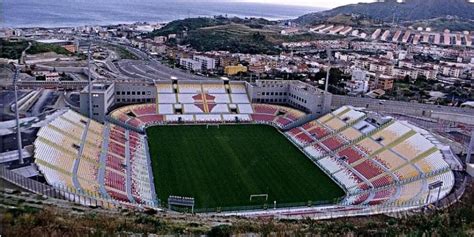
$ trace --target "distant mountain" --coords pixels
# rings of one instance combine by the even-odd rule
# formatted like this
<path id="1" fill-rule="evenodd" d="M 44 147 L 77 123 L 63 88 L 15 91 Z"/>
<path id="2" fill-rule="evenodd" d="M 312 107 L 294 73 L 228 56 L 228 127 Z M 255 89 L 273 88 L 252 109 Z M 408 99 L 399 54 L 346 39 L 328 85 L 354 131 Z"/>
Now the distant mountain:
<path id="1" fill-rule="evenodd" d="M 343 14 L 353 14 L 366 16 L 376 20 L 381 20 L 387 22 L 392 22 L 394 19 L 398 21 L 413 21 L 444 17 L 449 16 L 455 16 L 461 18 L 474 20 L 474 3 L 470 3 L 465 0 L 408 0 L 404 3 L 397 3 L 397 0 L 385 0 L 385 2 L 367 3 L 352 4 L 335 8 L 330 10 L 304 15 L 295 20 L 296 23 L 303 24 L 311 24 L 326 20 L 332 17 Z"/>

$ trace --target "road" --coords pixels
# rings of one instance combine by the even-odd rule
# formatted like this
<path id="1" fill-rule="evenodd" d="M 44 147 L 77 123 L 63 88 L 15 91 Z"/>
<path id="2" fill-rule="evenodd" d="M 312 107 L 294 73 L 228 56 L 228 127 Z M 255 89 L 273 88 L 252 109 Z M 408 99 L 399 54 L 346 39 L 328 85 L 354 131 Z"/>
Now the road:
<path id="1" fill-rule="evenodd" d="M 114 42 L 95 39 L 92 41 L 99 44 L 111 45 L 124 48 L 141 60 L 121 60 L 115 63 L 112 63 L 113 59 L 116 59 L 116 55 L 110 54 L 112 55 L 105 60 L 106 67 L 112 74 L 114 78 L 127 79 L 160 80 L 170 80 L 173 76 L 179 80 L 211 80 L 216 78 L 207 77 L 195 75 L 177 68 L 171 68 L 163 64 L 154 57 L 143 51 L 128 45 L 119 44 Z M 118 75 L 122 73 L 122 76 Z"/>

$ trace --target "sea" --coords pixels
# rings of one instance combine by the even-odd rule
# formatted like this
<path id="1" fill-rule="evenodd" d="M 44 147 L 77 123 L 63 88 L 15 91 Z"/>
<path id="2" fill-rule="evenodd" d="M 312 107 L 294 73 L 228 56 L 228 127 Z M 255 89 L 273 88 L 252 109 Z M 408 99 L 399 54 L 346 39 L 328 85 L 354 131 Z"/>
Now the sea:
<path id="1" fill-rule="evenodd" d="M 205 1 L 181 0 L 172 1 L 168 0 L 0 0 L 0 28 L 9 27 L 15 28 L 26 27 L 65 27 L 89 25 L 108 25 L 124 23 L 144 22 L 157 23 L 164 23 L 178 19 L 193 17 L 210 17 L 218 15 L 244 17 L 260 17 L 272 20 L 294 19 L 304 14 L 324 10 L 320 8 L 257 3 L 210 0 Z"/>

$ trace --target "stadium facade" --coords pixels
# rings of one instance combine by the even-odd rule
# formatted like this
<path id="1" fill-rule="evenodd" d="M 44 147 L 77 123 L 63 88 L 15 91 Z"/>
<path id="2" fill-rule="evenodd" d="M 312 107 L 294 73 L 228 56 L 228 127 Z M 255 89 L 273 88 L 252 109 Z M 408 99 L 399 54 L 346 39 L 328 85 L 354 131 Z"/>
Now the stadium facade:
<path id="1" fill-rule="evenodd" d="M 215 94 L 230 94 L 231 97 L 223 102 L 233 105 L 239 105 L 239 100 L 232 101 L 232 97 L 244 93 L 248 96 L 248 100 L 253 103 L 262 103 L 288 105 L 310 114 L 316 114 L 320 115 L 330 111 L 332 94 L 323 91 L 306 83 L 298 81 L 284 81 L 274 80 L 256 81 L 255 83 L 241 82 L 208 80 L 210 81 L 198 81 L 202 89 Z M 93 114 L 92 118 L 98 121 L 105 121 L 105 118 L 110 109 L 123 105 L 146 103 L 172 104 L 175 106 L 185 106 L 189 102 L 183 99 L 179 100 L 165 100 L 169 99 L 165 94 L 171 94 L 182 95 L 195 91 L 194 89 L 188 90 L 186 85 L 195 85 L 196 81 L 175 80 L 173 81 L 139 82 L 124 81 L 120 82 L 112 82 L 96 83 L 91 86 L 92 98 Z M 81 113 L 88 116 L 89 100 L 89 88 L 87 85 L 81 93 L 80 102 Z M 166 98 L 164 100 L 160 101 L 160 97 Z"/>
<path id="2" fill-rule="evenodd" d="M 93 84 L 92 89 L 93 120 L 71 110 L 58 111 L 49 118 L 49 123 L 40 129 L 35 145 L 36 163 L 50 185 L 70 190 L 99 199 L 104 199 L 132 206 L 141 206 L 160 208 L 156 195 L 145 127 L 174 124 L 247 123 L 267 124 L 277 128 L 316 165 L 347 193 L 343 199 L 331 205 L 317 206 L 311 205 L 300 207 L 222 213 L 222 215 L 275 216 L 283 218 L 327 218 L 349 215 L 362 215 L 401 211 L 424 207 L 442 199 L 451 192 L 455 184 L 455 175 L 450 164 L 455 163 L 454 159 L 431 133 L 409 123 L 351 106 L 343 106 L 331 112 L 331 95 L 305 83 L 294 81 L 258 81 L 254 83 L 221 81 L 159 81 L 151 83 L 134 83 L 128 82 Z M 81 94 L 81 111 L 88 114 L 87 87 Z"/>

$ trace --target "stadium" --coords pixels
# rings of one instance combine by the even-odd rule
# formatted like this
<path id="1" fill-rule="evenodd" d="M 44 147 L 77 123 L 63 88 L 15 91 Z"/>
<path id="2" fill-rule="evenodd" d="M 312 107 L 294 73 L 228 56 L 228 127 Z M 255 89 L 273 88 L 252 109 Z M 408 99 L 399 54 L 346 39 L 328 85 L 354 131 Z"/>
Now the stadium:
<path id="1" fill-rule="evenodd" d="M 346 106 L 332 109 L 328 108 L 330 101 L 323 91 L 301 82 L 279 82 L 273 81 L 250 83 L 249 82 L 209 81 L 158 81 L 141 86 L 141 91 L 128 84 L 97 85 L 81 94 L 81 109 L 92 111 L 93 120 L 70 109 L 58 111 L 48 116 L 34 143 L 34 156 L 37 167 L 54 190 L 76 203 L 113 208 L 151 209 L 227 216 L 272 217 L 293 219 L 306 218 L 322 219 L 338 217 L 400 212 L 427 207 L 445 198 L 456 185 L 456 172 L 452 169 L 459 164 L 449 149 L 428 131 L 407 122 L 373 112 L 365 108 Z M 91 101 L 92 107 L 87 109 L 87 94 L 107 105 L 103 108 Z M 126 99 L 126 95 L 147 95 L 136 102 Z M 95 109 L 103 109 L 105 116 L 101 116 Z M 135 91 L 128 94 L 124 88 Z"/>

